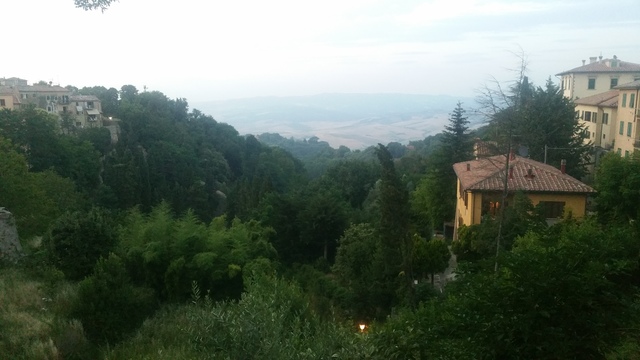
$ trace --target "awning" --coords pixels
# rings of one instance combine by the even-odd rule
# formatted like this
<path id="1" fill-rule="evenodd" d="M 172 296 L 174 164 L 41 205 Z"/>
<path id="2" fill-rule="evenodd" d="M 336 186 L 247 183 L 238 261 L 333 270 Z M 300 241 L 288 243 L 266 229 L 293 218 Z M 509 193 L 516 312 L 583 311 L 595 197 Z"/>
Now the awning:
<path id="1" fill-rule="evenodd" d="M 94 109 L 88 109 L 87 112 L 87 114 L 92 115 L 98 115 L 101 113 L 98 110 Z"/>

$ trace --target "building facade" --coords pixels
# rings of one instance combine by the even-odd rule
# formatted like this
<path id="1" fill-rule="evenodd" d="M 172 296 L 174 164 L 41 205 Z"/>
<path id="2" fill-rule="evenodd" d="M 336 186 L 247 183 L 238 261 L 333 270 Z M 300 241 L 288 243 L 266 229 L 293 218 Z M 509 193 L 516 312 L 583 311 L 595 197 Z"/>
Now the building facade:
<path id="1" fill-rule="evenodd" d="M 457 198 L 454 231 L 454 239 L 457 239 L 457 230 L 464 225 L 472 225 L 481 223 L 483 218 L 496 216 L 501 206 L 509 205 L 516 193 L 521 192 L 531 199 L 534 206 L 542 205 L 548 223 L 556 222 L 565 214 L 570 212 L 573 217 L 582 217 L 586 214 L 587 198 L 590 194 L 596 193 L 594 189 L 565 173 L 563 169 L 557 169 L 552 166 L 512 154 L 509 160 L 509 168 L 506 168 L 507 159 L 506 155 L 500 155 L 457 163 L 452 166 L 457 176 Z M 507 191 L 506 204 L 502 204 L 506 177 Z"/>
<path id="2" fill-rule="evenodd" d="M 638 121 L 640 121 L 640 113 L 638 110 L 638 97 L 640 94 L 640 80 L 615 87 L 619 92 L 617 108 L 617 114 L 615 134 L 615 144 L 614 148 L 619 155 L 627 157 L 631 155 L 636 151 L 640 151 L 640 133 L 638 125 Z"/>
<path id="3" fill-rule="evenodd" d="M 56 85 L 47 85 L 41 84 L 31 85 L 27 85 L 27 81 L 19 78 L 6 78 L 0 79 L 0 109 L 3 108 L 12 110 L 28 105 L 33 105 L 50 113 L 58 115 L 62 118 L 69 118 L 71 125 L 81 128 L 90 127 L 99 127 L 103 126 L 102 110 L 100 100 L 96 96 L 90 95 L 73 95 L 69 89 Z"/>
<path id="4" fill-rule="evenodd" d="M 632 82 L 640 79 L 640 64 L 632 63 L 620 60 L 615 55 L 610 59 L 604 59 L 601 57 L 591 57 L 588 64 L 583 60 L 583 65 L 579 67 L 559 73 L 556 76 L 560 77 L 561 83 L 561 88 L 565 97 L 574 100 L 594 95 L 608 91 L 620 85 Z"/>

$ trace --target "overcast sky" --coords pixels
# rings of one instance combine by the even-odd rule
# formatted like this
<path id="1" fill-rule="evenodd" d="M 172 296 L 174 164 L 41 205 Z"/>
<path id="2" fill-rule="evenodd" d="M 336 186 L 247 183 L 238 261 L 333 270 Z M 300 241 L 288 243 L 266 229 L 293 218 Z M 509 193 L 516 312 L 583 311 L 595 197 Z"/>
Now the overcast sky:
<path id="1" fill-rule="evenodd" d="M 1 19 L 3 38 L 0 77 L 21 77 L 33 82 L 41 80 L 77 87 L 99 85 L 118 88 L 125 84 L 161 91 L 171 98 L 186 97 L 190 102 L 259 96 L 280 96 L 359 92 L 368 93 L 389 92 L 470 96 L 492 76 L 504 82 L 514 77 L 507 69 L 517 68 L 519 59 L 511 53 L 526 52 L 529 61 L 528 74 L 534 83 L 541 85 L 550 75 L 579 66 L 591 56 L 617 57 L 640 64 L 640 0 L 582 0 L 578 1 L 544 0 L 517 1 L 513 0 L 330 0 L 316 1 L 294 0 L 120 0 L 105 12 L 76 10 L 72 0 L 20 0 L 3 2 Z"/>

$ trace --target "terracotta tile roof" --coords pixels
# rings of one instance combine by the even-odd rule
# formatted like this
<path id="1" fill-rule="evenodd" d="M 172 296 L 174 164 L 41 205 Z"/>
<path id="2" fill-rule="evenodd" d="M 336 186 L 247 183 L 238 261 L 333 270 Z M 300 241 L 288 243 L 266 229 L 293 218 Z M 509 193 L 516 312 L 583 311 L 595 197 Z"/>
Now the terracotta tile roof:
<path id="1" fill-rule="evenodd" d="M 582 66 L 569 70 L 556 74 L 558 76 L 574 73 L 613 73 L 636 72 L 640 72 L 640 64 L 631 63 L 631 62 L 622 61 L 618 59 L 604 59 L 592 63 L 586 64 Z M 611 62 L 617 62 L 617 66 L 611 67 Z"/>
<path id="2" fill-rule="evenodd" d="M 637 80 L 632 82 L 619 85 L 613 88 L 616 89 L 627 89 L 625 90 L 632 89 L 640 89 L 640 80 Z"/>
<path id="3" fill-rule="evenodd" d="M 609 91 L 594 95 L 574 100 L 575 105 L 587 105 L 607 107 L 617 107 L 617 103 L 619 94 L 619 90 L 609 90 Z"/>
<path id="4" fill-rule="evenodd" d="M 560 170 L 550 165 L 541 163 L 530 159 L 517 156 L 508 163 L 513 170 L 513 175 L 508 178 L 508 191 L 568 193 L 595 193 L 594 189 L 567 174 L 563 174 Z M 503 191 L 504 187 L 505 166 L 506 158 L 503 154 L 492 157 L 453 164 L 454 170 L 459 179 L 464 190 L 493 191 Z M 528 176 L 530 168 L 532 176 Z"/>

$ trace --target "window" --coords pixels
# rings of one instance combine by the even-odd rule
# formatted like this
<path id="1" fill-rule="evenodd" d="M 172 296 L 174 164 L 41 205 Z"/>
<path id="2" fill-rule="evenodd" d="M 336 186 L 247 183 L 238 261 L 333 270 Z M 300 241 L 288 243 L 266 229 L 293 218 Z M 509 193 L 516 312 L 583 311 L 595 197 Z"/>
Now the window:
<path id="1" fill-rule="evenodd" d="M 635 106 L 635 93 L 631 93 L 630 95 L 629 102 L 629 106 L 630 108 L 634 108 Z"/>
<path id="2" fill-rule="evenodd" d="M 611 78 L 610 84 L 610 88 L 613 88 L 618 85 L 618 78 Z"/>
<path id="3" fill-rule="evenodd" d="M 620 135 L 623 135 L 624 133 L 624 121 L 620 121 L 619 132 Z"/>
<path id="4" fill-rule="evenodd" d="M 602 120 L 603 124 L 608 125 L 608 121 L 609 115 L 608 113 L 603 113 L 603 117 Z"/>
<path id="5" fill-rule="evenodd" d="M 46 97 L 46 100 L 51 100 L 51 98 L 48 94 Z"/>
<path id="6" fill-rule="evenodd" d="M 628 158 L 629 156 L 629 151 L 627 150 L 625 150 L 625 158 Z"/>
<path id="7" fill-rule="evenodd" d="M 592 121 L 595 123 L 597 123 L 597 114 L 598 116 L 597 112 L 593 112 L 592 117 Z"/>
<path id="8" fill-rule="evenodd" d="M 545 217 L 549 219 L 562 217 L 564 210 L 565 202 L 553 201 L 541 201 L 540 203 L 542 207 Z"/>
<path id="9" fill-rule="evenodd" d="M 35 98 L 37 97 L 37 94 L 33 93 L 35 94 L 32 94 L 32 97 Z"/>
<path id="10" fill-rule="evenodd" d="M 463 197 L 464 195 L 464 200 L 465 208 L 468 208 L 468 192 L 465 191 Z"/>
<path id="11" fill-rule="evenodd" d="M 595 138 L 596 133 L 594 131 L 592 134 L 592 138 Z"/>
<path id="12" fill-rule="evenodd" d="M 625 92 L 622 96 L 622 101 L 621 105 L 622 107 L 626 107 L 627 98 L 627 94 Z"/>
<path id="13" fill-rule="evenodd" d="M 602 136 L 603 139 L 606 139 L 606 135 L 604 133 Z"/>
<path id="14" fill-rule="evenodd" d="M 617 154 L 620 155 L 621 155 L 621 148 L 617 148 Z"/>
<path id="15" fill-rule="evenodd" d="M 590 120 L 591 122 L 591 112 L 587 111 L 585 111 L 584 114 L 584 120 L 589 122 Z"/>
<path id="16" fill-rule="evenodd" d="M 93 101 L 89 101 L 88 103 L 87 101 L 87 108 L 91 109 L 95 106 L 94 105 Z"/>
<path id="17" fill-rule="evenodd" d="M 588 81 L 588 89 L 595 89 L 596 79 L 594 78 L 589 78 Z"/>
<path id="18" fill-rule="evenodd" d="M 627 136 L 631 137 L 632 135 L 632 126 L 633 126 L 632 122 L 628 122 L 627 127 Z"/>
<path id="19" fill-rule="evenodd" d="M 0 99 L 0 106 L 4 107 L 6 106 L 5 99 Z"/>

